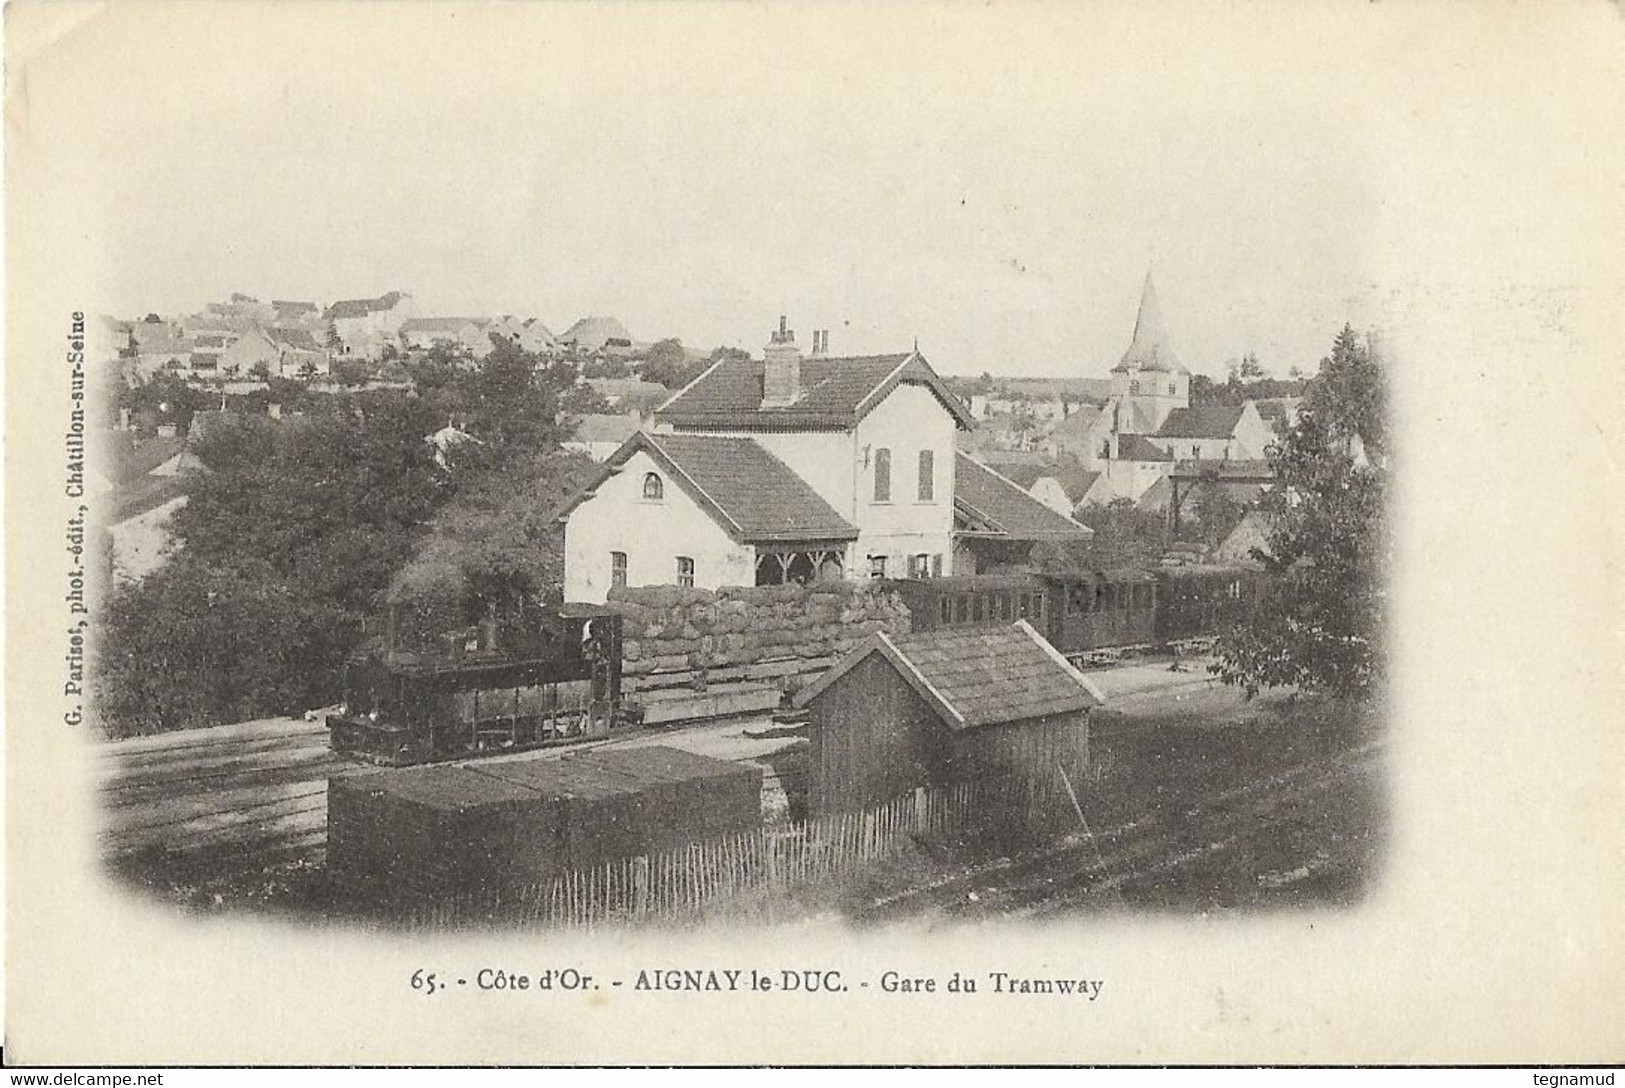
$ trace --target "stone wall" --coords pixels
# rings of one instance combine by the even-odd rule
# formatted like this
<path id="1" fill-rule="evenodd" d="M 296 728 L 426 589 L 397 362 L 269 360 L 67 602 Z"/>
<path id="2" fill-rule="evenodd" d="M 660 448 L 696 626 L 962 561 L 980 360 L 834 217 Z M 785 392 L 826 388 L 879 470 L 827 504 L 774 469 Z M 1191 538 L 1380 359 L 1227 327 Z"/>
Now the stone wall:
<path id="1" fill-rule="evenodd" d="M 839 658 L 876 630 L 905 635 L 910 629 L 909 612 L 898 596 L 866 582 L 838 581 L 801 586 L 725 587 L 715 590 L 664 586 L 611 589 L 607 605 L 623 616 L 623 691 L 632 698 L 675 689 L 702 691 L 734 685 L 769 685 L 791 693 L 833 665 Z"/>

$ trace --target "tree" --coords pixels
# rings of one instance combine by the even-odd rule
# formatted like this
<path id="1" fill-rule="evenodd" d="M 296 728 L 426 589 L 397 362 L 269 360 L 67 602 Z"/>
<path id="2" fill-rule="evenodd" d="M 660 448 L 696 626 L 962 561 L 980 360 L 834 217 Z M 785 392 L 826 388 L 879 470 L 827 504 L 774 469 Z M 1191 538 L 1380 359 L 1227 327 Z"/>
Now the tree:
<path id="1" fill-rule="evenodd" d="M 683 388 L 703 367 L 691 364 L 680 340 L 669 338 L 657 342 L 648 349 L 642 369 L 642 376 L 647 381 L 658 383 L 672 389 Z"/>
<path id="2" fill-rule="evenodd" d="M 268 380 L 271 376 L 269 364 L 264 360 L 259 360 L 254 363 L 249 372 L 250 376 L 259 380 L 264 381 Z"/>
<path id="3" fill-rule="evenodd" d="M 1227 683 L 1242 685 L 1249 698 L 1265 687 L 1290 686 L 1352 699 L 1368 697 L 1380 688 L 1383 662 L 1380 640 L 1385 613 L 1384 573 L 1387 567 L 1384 384 L 1379 358 L 1345 325 L 1309 390 L 1298 418 L 1268 454 L 1278 481 L 1273 511 L 1275 524 L 1266 549 L 1254 551 L 1272 577 L 1254 614 L 1221 637 L 1218 660 L 1211 669 Z"/>
<path id="4" fill-rule="evenodd" d="M 552 518 L 559 506 L 593 472 L 593 463 L 582 455 L 551 451 L 523 456 L 502 473 L 490 473 L 468 480 L 454 499 L 438 512 L 414 553 L 391 582 L 387 599 L 403 621 L 399 634 L 411 644 L 426 646 L 439 634 L 493 612 L 507 613 L 558 601 L 563 578 L 562 534 Z"/>

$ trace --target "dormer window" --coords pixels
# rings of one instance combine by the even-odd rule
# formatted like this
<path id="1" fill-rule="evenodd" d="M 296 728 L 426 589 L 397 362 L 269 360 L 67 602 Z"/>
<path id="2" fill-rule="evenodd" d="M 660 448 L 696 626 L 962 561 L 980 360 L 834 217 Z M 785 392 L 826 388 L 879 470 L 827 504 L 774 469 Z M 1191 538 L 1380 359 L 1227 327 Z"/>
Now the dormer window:
<path id="1" fill-rule="evenodd" d="M 650 472 L 645 475 L 643 482 L 643 499 L 651 501 L 663 501 L 663 481 L 657 473 Z"/>

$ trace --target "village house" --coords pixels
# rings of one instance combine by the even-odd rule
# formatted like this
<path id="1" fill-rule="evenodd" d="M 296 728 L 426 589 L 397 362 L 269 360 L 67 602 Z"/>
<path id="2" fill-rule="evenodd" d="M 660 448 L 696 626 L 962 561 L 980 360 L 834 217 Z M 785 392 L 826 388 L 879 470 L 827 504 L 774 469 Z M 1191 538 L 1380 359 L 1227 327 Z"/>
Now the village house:
<path id="1" fill-rule="evenodd" d="M 1178 460 L 1244 460 L 1264 458 L 1266 446 L 1275 439 L 1272 429 L 1251 401 L 1238 406 L 1213 405 L 1178 408 L 1168 413 L 1150 440 Z"/>
<path id="2" fill-rule="evenodd" d="M 232 340 L 220 353 L 216 371 L 221 375 L 241 376 L 252 374 L 256 366 L 262 366 L 268 374 L 276 374 L 280 368 L 281 352 L 277 345 L 267 333 L 256 328 Z"/>
<path id="3" fill-rule="evenodd" d="M 966 786 L 982 791 L 977 804 L 988 815 L 1053 825 L 1073 811 L 1071 802 L 1086 779 L 1089 760 L 1089 713 L 1105 702 L 1099 690 L 1023 619 L 1010 626 L 941 629 L 896 637 L 878 631 L 795 697 L 809 712 L 808 808 L 813 815 L 828 816 L 874 808 L 918 788 Z"/>
<path id="4" fill-rule="evenodd" d="M 671 391 L 665 385 L 636 378 L 587 378 L 580 381 L 600 395 L 611 408 L 621 412 L 635 411 L 647 413 L 652 411 L 671 398 Z"/>
<path id="5" fill-rule="evenodd" d="M 107 453 L 109 474 L 105 493 L 98 496 L 104 526 L 110 540 L 111 572 L 115 584 L 138 582 L 160 568 L 168 559 L 172 542 L 171 519 L 186 504 L 189 479 L 208 470 L 170 426 L 154 437 L 143 437 L 128 429 L 104 434 L 102 444 Z"/>
<path id="6" fill-rule="evenodd" d="M 400 340 L 407 349 L 426 350 L 438 344 L 465 350 L 476 357 L 482 357 L 490 352 L 492 346 L 489 337 L 494 325 L 488 319 L 468 317 L 412 318 L 402 323 L 399 330 Z"/>
<path id="7" fill-rule="evenodd" d="M 385 345 L 396 343 L 403 324 L 415 315 L 416 304 L 410 295 L 399 291 L 392 291 L 378 298 L 343 300 L 333 303 L 323 314 L 324 319 L 341 341 L 343 354 L 373 360 L 379 358 Z"/>
<path id="8" fill-rule="evenodd" d="M 582 318 L 574 323 L 557 338 L 561 346 L 588 353 L 605 352 L 610 354 L 631 352 L 633 344 L 632 336 L 616 317 L 597 315 Z"/>
<path id="9" fill-rule="evenodd" d="M 298 326 L 274 326 L 267 332 L 277 347 L 277 362 L 271 369 L 274 374 L 291 379 L 305 379 L 328 374 L 330 369 L 328 352 L 317 342 L 314 332 L 309 328 Z"/>
<path id="10" fill-rule="evenodd" d="M 863 577 L 935 577 L 983 560 L 1002 563 L 1040 539 L 1088 537 L 1089 530 L 1055 514 L 1011 483 L 956 455 L 956 432 L 974 425 L 966 409 L 919 352 L 851 358 L 803 356 L 783 318 L 760 359 L 720 359 L 655 412 L 651 433 L 634 435 L 606 461 L 599 475 L 565 507 L 565 596 L 571 600 L 599 602 L 613 585 L 678 584 L 707 588 Z M 969 495 L 959 488 L 969 463 Z"/>

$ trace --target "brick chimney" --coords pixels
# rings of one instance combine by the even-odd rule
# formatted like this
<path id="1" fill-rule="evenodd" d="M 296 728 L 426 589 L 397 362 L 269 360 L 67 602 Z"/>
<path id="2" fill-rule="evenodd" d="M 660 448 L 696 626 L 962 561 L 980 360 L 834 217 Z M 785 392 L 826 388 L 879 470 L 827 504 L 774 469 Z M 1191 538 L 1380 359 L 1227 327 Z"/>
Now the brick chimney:
<path id="1" fill-rule="evenodd" d="M 762 408 L 785 407 L 799 398 L 802 355 L 794 340 L 794 331 L 786 328 L 786 317 L 781 315 L 778 330 L 772 333 L 768 344 L 764 350 L 764 378 Z"/>

